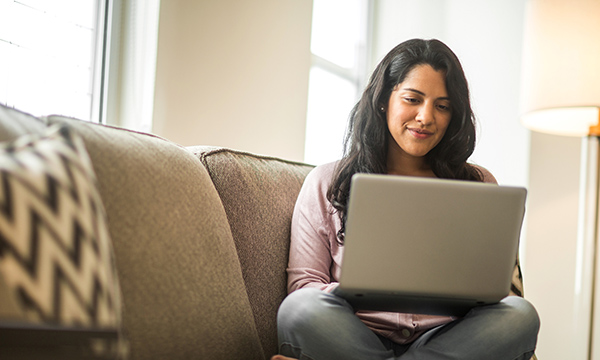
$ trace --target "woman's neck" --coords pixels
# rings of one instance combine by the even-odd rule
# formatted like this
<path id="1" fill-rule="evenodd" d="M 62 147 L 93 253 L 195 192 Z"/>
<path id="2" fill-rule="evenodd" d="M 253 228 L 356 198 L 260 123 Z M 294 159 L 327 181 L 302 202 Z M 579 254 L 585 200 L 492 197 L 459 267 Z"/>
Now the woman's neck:
<path id="1" fill-rule="evenodd" d="M 401 150 L 397 151 L 392 150 L 388 151 L 387 162 L 387 174 L 410 176 L 431 177 L 436 177 L 431 168 L 424 157 L 414 157 L 407 154 Z"/>

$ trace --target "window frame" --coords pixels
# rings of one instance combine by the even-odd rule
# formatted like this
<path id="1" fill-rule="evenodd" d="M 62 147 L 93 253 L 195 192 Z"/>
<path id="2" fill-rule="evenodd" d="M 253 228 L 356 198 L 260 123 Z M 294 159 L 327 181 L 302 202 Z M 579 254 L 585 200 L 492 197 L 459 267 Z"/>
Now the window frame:
<path id="1" fill-rule="evenodd" d="M 359 0 L 359 11 L 360 17 L 358 26 L 360 27 L 355 54 L 354 66 L 350 68 L 345 67 L 332 62 L 316 54 L 311 51 L 311 61 L 310 72 L 316 68 L 350 82 L 355 87 L 355 93 L 354 104 L 358 101 L 363 92 L 368 80 L 369 66 L 369 61 L 372 49 L 373 27 L 375 7 L 374 0 Z M 309 107 L 307 114 L 307 125 L 306 129 L 304 159 L 305 161 L 314 162 L 318 165 L 328 160 L 324 157 L 320 160 L 315 161 L 307 157 L 314 151 L 310 151 L 317 145 L 310 143 L 312 136 L 312 130 L 308 124 L 310 123 L 309 118 L 312 113 L 309 100 Z M 350 112 L 352 108 L 347 108 L 346 117 Z M 345 133 L 346 121 L 341 132 Z M 309 99 L 312 97 L 309 93 Z M 309 83 L 309 91 L 311 87 Z"/>

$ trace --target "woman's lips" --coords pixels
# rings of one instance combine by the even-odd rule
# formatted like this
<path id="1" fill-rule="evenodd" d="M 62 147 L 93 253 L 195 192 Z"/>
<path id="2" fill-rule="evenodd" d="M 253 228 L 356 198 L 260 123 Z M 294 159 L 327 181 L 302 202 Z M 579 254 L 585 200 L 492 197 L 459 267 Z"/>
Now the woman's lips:
<path id="1" fill-rule="evenodd" d="M 424 139 L 429 137 L 434 134 L 433 133 L 433 132 L 426 130 L 423 129 L 409 128 L 409 132 L 415 137 L 419 139 Z"/>

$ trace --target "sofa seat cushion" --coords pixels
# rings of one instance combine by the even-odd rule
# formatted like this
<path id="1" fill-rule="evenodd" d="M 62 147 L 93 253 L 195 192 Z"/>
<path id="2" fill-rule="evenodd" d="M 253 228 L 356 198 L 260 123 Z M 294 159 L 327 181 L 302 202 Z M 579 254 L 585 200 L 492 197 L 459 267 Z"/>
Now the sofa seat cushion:
<path id="1" fill-rule="evenodd" d="M 241 264 L 244 279 L 259 334 L 265 353 L 268 357 L 277 352 L 276 316 L 279 305 L 287 294 L 286 285 L 286 270 L 288 258 L 291 217 L 298 193 L 306 175 L 314 167 L 307 164 L 223 148 L 205 147 L 190 147 L 206 167 L 219 194 L 227 215 Z"/>

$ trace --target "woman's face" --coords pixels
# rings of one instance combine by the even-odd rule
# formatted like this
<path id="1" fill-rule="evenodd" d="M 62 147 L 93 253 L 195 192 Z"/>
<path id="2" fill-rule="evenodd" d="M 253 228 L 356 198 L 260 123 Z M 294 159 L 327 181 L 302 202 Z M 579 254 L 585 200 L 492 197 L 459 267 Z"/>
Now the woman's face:
<path id="1" fill-rule="evenodd" d="M 389 152 L 396 152 L 393 157 L 404 157 L 422 158 L 441 141 L 451 120 L 452 110 L 445 83 L 445 72 L 435 70 L 429 65 L 417 65 L 408 73 L 403 82 L 399 84 L 393 89 L 388 102 L 386 111 L 387 124 L 390 134 L 394 141 L 390 141 Z"/>

